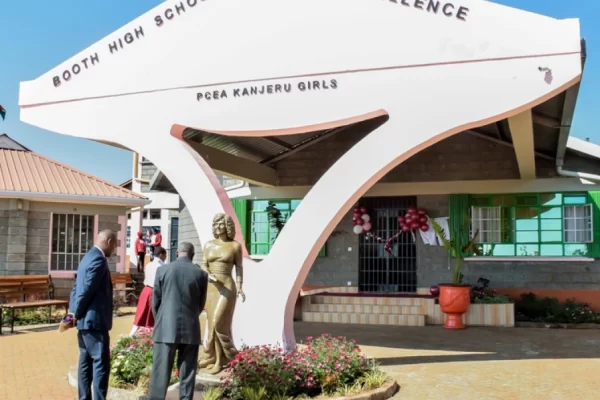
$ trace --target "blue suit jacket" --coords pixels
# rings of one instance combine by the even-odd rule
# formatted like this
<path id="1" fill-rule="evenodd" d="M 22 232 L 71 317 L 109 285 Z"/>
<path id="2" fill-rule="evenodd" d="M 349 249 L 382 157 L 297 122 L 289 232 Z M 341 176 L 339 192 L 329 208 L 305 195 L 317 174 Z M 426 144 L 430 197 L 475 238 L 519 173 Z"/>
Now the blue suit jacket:
<path id="1" fill-rule="evenodd" d="M 70 297 L 70 309 L 77 321 L 77 329 L 81 330 L 108 331 L 112 329 L 113 303 L 113 293 L 110 272 L 106 258 L 100 249 L 93 247 L 83 258 L 80 263 L 78 268 L 76 281 L 72 289 Z"/>

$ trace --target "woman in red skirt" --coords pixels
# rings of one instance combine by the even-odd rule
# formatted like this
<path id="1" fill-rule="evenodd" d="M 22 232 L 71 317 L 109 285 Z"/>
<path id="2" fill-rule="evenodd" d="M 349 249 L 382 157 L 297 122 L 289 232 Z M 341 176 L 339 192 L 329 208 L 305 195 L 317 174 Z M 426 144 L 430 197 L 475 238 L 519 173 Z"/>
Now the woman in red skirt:
<path id="1" fill-rule="evenodd" d="M 145 267 L 144 288 L 140 294 L 135 317 L 130 335 L 132 337 L 134 337 L 140 327 L 153 328 L 154 326 L 154 317 L 152 311 L 152 307 L 153 287 L 157 269 L 165 264 L 167 254 L 165 249 L 159 246 L 154 248 L 154 260 Z"/>

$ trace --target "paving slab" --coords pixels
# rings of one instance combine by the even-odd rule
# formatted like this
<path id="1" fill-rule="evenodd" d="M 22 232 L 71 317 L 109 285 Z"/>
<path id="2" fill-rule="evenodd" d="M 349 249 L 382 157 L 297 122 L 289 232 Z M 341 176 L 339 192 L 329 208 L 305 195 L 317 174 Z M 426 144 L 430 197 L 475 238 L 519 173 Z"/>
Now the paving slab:
<path id="1" fill-rule="evenodd" d="M 498 399 L 540 399 L 559 400 L 576 398 L 583 400 L 599 398 L 600 384 L 597 374 L 600 369 L 600 338 L 598 331 L 513 328 L 469 328 L 463 331 L 447 331 L 440 327 L 404 327 L 325 324 L 298 322 L 295 328 L 298 339 L 325 333 L 354 338 L 368 355 L 378 358 L 381 365 L 400 385 L 401 389 L 394 399 L 459 399 L 463 400 Z M 0 400 L 58 400 L 75 399 L 77 394 L 67 381 L 69 367 L 76 364 L 78 356 L 76 331 L 59 334 L 53 326 L 47 330 L 19 328 L 17 334 L 0 336 Z M 130 330 L 133 316 L 115 318 L 111 339 L 113 343 Z"/>

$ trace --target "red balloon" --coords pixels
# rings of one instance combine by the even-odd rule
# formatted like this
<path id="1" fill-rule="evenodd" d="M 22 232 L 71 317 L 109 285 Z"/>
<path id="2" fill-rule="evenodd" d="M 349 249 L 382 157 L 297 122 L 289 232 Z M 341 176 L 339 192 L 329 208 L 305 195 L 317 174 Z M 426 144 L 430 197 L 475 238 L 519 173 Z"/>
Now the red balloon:
<path id="1" fill-rule="evenodd" d="M 408 208 L 408 213 L 411 214 L 415 214 L 417 213 L 417 209 L 412 207 L 410 208 Z"/>
<path id="2" fill-rule="evenodd" d="M 418 215 L 426 215 L 426 214 L 425 210 L 421 209 L 418 209 L 417 212 Z"/>
<path id="3" fill-rule="evenodd" d="M 360 211 L 362 214 L 366 214 L 367 213 L 367 209 L 364 207 L 362 207 L 361 206 Z"/>
<path id="4" fill-rule="evenodd" d="M 398 223 L 401 225 L 405 223 L 405 218 L 401 216 L 399 217 L 398 218 Z"/>
<path id="5" fill-rule="evenodd" d="M 361 217 L 363 216 L 359 213 L 361 212 L 355 212 L 353 216 L 355 220 L 356 219 L 357 220 L 362 219 Z"/>
<path id="6" fill-rule="evenodd" d="M 419 221 L 421 224 L 426 224 L 428 220 L 427 217 L 423 216 L 421 216 L 421 219 L 420 217 Z"/>
<path id="7" fill-rule="evenodd" d="M 362 226 L 364 222 L 365 221 L 361 219 L 363 218 L 358 218 L 360 219 L 357 219 L 356 223 L 357 225 L 361 225 Z"/>
<path id="8" fill-rule="evenodd" d="M 413 218 L 412 216 L 408 215 L 404 217 L 404 221 L 406 224 L 410 224 L 412 222 Z"/>
<path id="9" fill-rule="evenodd" d="M 352 225 L 355 226 L 356 226 L 358 222 L 356 221 L 358 220 L 354 219 L 352 221 Z"/>
<path id="10" fill-rule="evenodd" d="M 357 208 L 354 208 L 354 212 L 355 214 L 360 212 L 360 208 L 359 207 L 355 207 Z"/>
<path id="11" fill-rule="evenodd" d="M 410 231 L 410 227 L 407 225 L 403 225 L 402 227 L 402 231 L 404 232 L 408 232 Z"/>
<path id="12" fill-rule="evenodd" d="M 415 230 L 420 228 L 421 224 L 417 222 L 412 222 L 410 226 L 411 230 Z"/>
<path id="13" fill-rule="evenodd" d="M 420 230 L 421 228 L 421 231 L 425 232 L 429 230 L 429 226 L 425 224 L 426 225 L 421 225 Z"/>

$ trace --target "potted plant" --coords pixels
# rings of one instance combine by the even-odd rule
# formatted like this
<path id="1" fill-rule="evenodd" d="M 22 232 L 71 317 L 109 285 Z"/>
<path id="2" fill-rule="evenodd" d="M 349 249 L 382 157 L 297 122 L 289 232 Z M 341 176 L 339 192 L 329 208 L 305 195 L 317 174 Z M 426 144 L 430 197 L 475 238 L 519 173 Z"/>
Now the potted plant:
<path id="1" fill-rule="evenodd" d="M 471 226 L 470 216 L 466 215 L 462 226 L 451 233 L 449 241 L 444 230 L 435 220 L 431 220 L 434 229 L 444 246 L 452 263 L 451 270 L 451 283 L 446 283 L 438 285 L 440 289 L 439 302 L 441 309 L 447 316 L 444 326 L 447 329 L 464 329 L 465 326 L 462 320 L 462 315 L 467 312 L 470 304 L 471 286 L 467 284 L 462 284 L 462 280 L 463 276 L 461 272 L 464 255 L 475 255 L 479 253 L 479 249 L 476 242 L 479 231 L 477 231 L 471 236 L 470 230 Z"/>

